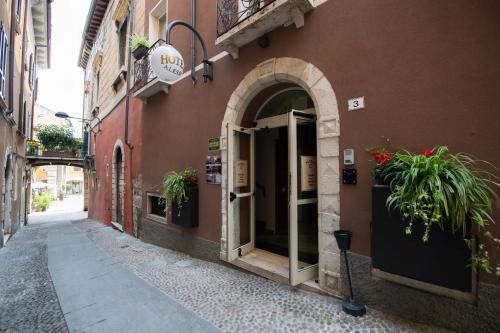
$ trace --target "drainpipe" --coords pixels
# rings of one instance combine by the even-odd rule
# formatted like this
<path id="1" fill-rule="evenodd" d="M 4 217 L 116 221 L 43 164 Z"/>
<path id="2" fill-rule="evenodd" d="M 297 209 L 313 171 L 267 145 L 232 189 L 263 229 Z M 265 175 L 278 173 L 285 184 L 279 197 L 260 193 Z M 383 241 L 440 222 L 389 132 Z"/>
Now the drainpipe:
<path id="1" fill-rule="evenodd" d="M 191 34 L 191 47 L 190 51 L 191 59 L 191 78 L 193 82 L 193 85 L 195 85 L 197 80 L 196 75 L 195 66 L 196 68 L 196 64 L 195 43 L 195 35 L 193 31 Z M 191 3 L 191 24 L 195 30 L 196 28 L 196 0 L 192 0 Z"/>
<path id="2" fill-rule="evenodd" d="M 133 146 L 129 140 L 129 116 L 130 102 L 131 68 L 132 54 L 131 49 L 129 44 L 127 55 L 127 65 L 126 88 L 125 111 L 125 143 L 129 148 L 129 157 L 128 166 L 129 178 L 131 182 L 130 187 L 131 190 L 129 194 L 130 200 L 130 216 L 132 224 L 132 232 L 134 232 L 133 219 L 134 221 L 133 212 L 133 193 L 132 170 L 132 160 Z M 135 8 L 135 0 L 130 0 L 129 4 L 130 8 L 129 15 L 128 30 L 129 34 L 133 33 Z M 123 223 L 125 228 L 126 219 L 124 219 Z M 124 212 L 125 214 L 125 207 L 123 207 Z"/>
<path id="3" fill-rule="evenodd" d="M 132 55 L 131 49 L 129 44 L 127 56 L 127 65 L 126 88 L 125 111 L 125 142 L 128 147 L 132 150 L 133 146 L 129 141 L 129 121 L 130 95 L 130 88 L 131 66 L 131 53 Z M 130 0 L 130 9 L 129 20 L 128 25 L 129 25 L 128 29 L 129 33 L 133 33 L 133 24 L 135 8 L 135 0 Z"/>
<path id="4" fill-rule="evenodd" d="M 7 114 L 12 114 L 14 106 L 13 100 L 14 90 L 13 92 L 14 86 L 14 66 L 15 60 L 14 56 L 15 44 L 16 26 L 17 20 L 15 12 L 16 10 L 16 0 L 11 0 L 11 21 L 9 43 L 9 84 L 8 103 L 8 107 Z"/>

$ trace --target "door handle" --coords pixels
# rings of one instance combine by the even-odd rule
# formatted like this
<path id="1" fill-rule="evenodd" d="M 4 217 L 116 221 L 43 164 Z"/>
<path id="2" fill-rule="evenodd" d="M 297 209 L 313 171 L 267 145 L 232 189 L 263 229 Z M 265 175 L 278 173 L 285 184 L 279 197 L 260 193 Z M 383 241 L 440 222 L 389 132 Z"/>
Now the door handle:
<path id="1" fill-rule="evenodd" d="M 230 202 L 232 202 L 237 198 L 237 194 L 233 192 L 230 192 Z"/>

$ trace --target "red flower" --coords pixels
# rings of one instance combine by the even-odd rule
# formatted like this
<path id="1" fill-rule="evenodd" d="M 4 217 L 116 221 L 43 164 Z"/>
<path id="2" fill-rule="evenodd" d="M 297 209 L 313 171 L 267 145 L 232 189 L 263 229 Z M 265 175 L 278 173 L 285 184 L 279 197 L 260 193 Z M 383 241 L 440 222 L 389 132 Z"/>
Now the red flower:
<path id="1" fill-rule="evenodd" d="M 184 175 L 184 182 L 187 182 L 188 180 L 188 176 L 186 175 Z"/>
<path id="2" fill-rule="evenodd" d="M 196 177 L 195 176 L 191 176 L 191 182 L 195 182 L 196 181 Z"/>
<path id="3" fill-rule="evenodd" d="M 433 151 L 428 149 L 425 149 L 421 151 L 421 155 L 425 156 L 426 157 L 432 156 L 433 155 Z"/>

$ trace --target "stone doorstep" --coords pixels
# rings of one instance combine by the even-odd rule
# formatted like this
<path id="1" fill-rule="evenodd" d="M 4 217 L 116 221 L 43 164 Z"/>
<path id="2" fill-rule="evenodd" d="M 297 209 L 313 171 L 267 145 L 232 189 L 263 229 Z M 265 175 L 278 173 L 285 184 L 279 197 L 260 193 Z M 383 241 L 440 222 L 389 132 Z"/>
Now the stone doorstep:
<path id="1" fill-rule="evenodd" d="M 285 257 L 262 250 L 256 249 L 250 253 L 229 263 L 233 265 L 270 280 L 282 284 L 289 285 L 288 261 L 288 257 Z M 338 295 L 332 294 L 320 288 L 319 283 L 315 281 L 319 280 L 319 276 L 318 278 L 307 281 L 296 286 L 297 288 L 323 295 L 340 298 Z"/>

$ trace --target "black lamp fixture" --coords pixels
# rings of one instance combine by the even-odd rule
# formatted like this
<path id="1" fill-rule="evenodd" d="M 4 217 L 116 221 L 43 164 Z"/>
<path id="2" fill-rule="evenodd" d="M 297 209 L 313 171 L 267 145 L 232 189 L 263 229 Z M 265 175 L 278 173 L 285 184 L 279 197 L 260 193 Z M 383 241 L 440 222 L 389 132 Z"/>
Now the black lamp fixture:
<path id="1" fill-rule="evenodd" d="M 56 112 L 55 115 L 56 117 L 64 119 L 75 119 L 84 122 L 90 122 L 90 120 L 83 118 L 79 118 L 70 116 L 65 112 Z"/>
<path id="2" fill-rule="evenodd" d="M 203 51 L 203 61 L 202 59 L 204 69 L 203 76 L 205 83 L 213 80 L 213 67 L 212 62 L 208 60 L 208 55 L 204 41 L 200 34 L 193 26 L 186 22 L 181 20 L 174 20 L 168 25 L 166 33 L 166 44 L 171 46 L 170 36 L 172 29 L 176 26 L 181 25 L 191 30 L 199 40 L 201 44 Z"/>
<path id="3" fill-rule="evenodd" d="M 355 301 L 352 287 L 351 274 L 348 261 L 347 252 L 350 249 L 352 236 L 352 232 L 348 230 L 335 230 L 334 234 L 339 248 L 344 255 L 345 262 L 350 292 L 350 296 L 342 302 L 342 308 L 344 312 L 353 316 L 362 316 L 366 313 L 366 309 L 364 305 Z"/>
<path id="4" fill-rule="evenodd" d="M 87 119 L 82 117 L 82 118 L 70 116 L 65 112 L 56 112 L 55 115 L 56 117 L 64 119 L 74 119 L 82 122 L 86 124 L 86 125 L 90 125 L 93 119 L 97 119 L 98 123 L 97 122 L 98 126 L 99 124 L 97 133 L 101 131 L 100 126 L 101 122 L 102 122 L 100 118 L 96 116 L 92 119 Z"/>

